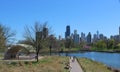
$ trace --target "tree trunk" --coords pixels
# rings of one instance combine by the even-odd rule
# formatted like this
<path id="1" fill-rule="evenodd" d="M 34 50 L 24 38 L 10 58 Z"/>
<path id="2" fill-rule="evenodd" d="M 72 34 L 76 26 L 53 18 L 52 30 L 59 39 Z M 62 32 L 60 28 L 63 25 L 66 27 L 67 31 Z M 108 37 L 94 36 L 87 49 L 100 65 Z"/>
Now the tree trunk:
<path id="1" fill-rule="evenodd" d="M 36 52 L 36 58 L 35 56 L 37 63 L 39 60 L 39 51 Z"/>
<path id="2" fill-rule="evenodd" d="M 37 46 L 36 53 L 36 57 L 35 57 L 38 63 L 39 59 L 39 56 L 40 46 Z"/>
<path id="3" fill-rule="evenodd" d="M 51 55 L 51 49 L 52 47 L 51 46 L 49 47 L 50 51 L 50 57 Z"/>

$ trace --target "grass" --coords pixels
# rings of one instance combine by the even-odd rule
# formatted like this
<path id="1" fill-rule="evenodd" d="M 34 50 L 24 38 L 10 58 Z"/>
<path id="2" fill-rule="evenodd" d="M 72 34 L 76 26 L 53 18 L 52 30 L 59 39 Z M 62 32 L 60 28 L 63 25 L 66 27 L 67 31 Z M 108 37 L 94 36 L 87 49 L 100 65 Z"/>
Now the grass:
<path id="1" fill-rule="evenodd" d="M 113 72 L 109 70 L 108 69 L 104 64 L 100 63 L 97 62 L 86 58 L 79 58 L 78 60 L 82 67 L 84 71 L 85 72 Z"/>
<path id="2" fill-rule="evenodd" d="M 26 62 L 28 61 L 16 62 L 12 62 L 10 63 L 3 61 L 0 62 L 0 72 L 70 72 L 68 70 L 64 69 L 65 65 L 64 63 L 69 61 L 70 60 L 66 57 L 51 56 L 47 56 L 42 59 L 40 60 L 39 61 L 38 63 L 33 61 L 30 61 Z"/>
<path id="3" fill-rule="evenodd" d="M 0 59 L 3 59 L 4 57 L 4 55 L 2 54 L 0 54 Z"/>
<path id="4" fill-rule="evenodd" d="M 0 57 L 3 57 L 2 53 L 1 55 L 0 53 Z"/>

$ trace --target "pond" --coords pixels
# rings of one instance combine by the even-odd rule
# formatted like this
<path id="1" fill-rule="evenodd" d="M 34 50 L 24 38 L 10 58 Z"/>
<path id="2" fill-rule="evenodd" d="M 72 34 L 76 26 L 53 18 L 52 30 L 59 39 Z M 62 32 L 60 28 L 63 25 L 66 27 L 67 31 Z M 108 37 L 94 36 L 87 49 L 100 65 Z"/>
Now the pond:
<path id="1" fill-rule="evenodd" d="M 67 55 L 72 56 L 81 57 L 85 57 L 93 60 L 99 62 L 103 63 L 108 66 L 111 67 L 118 69 L 120 69 L 120 53 L 112 53 L 98 52 L 81 52 L 77 53 L 70 53 Z M 65 53 L 60 54 L 65 56 L 67 54 Z"/>

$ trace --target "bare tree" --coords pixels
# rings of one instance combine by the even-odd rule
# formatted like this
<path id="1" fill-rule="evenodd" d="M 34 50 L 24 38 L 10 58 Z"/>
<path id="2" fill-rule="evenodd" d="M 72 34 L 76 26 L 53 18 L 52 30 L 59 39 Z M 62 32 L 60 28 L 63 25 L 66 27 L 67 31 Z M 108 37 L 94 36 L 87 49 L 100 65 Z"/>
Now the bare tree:
<path id="1" fill-rule="evenodd" d="M 15 32 L 12 32 L 10 28 L 5 26 L 1 24 L 0 25 L 0 49 L 3 48 L 4 48 L 9 44 L 15 40 L 14 35 L 15 37 Z"/>
<path id="2" fill-rule="evenodd" d="M 38 23 L 36 23 L 35 22 L 34 27 L 27 27 L 26 25 L 25 30 L 25 32 L 24 37 L 26 41 L 26 43 L 31 45 L 35 48 L 36 52 L 36 57 L 38 63 L 38 58 L 40 49 L 41 49 L 47 46 L 48 44 L 47 45 L 48 40 L 48 36 L 49 30 L 48 29 L 50 28 L 48 28 L 46 23 L 42 24 Z"/>

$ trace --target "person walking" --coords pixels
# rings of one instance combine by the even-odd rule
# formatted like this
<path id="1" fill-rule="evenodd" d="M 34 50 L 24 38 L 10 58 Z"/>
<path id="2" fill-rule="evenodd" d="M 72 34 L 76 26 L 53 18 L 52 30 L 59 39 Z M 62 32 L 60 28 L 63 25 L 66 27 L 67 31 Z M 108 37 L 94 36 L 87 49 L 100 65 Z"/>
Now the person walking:
<path id="1" fill-rule="evenodd" d="M 76 61 L 75 60 L 75 56 L 73 56 L 72 62 Z"/>

